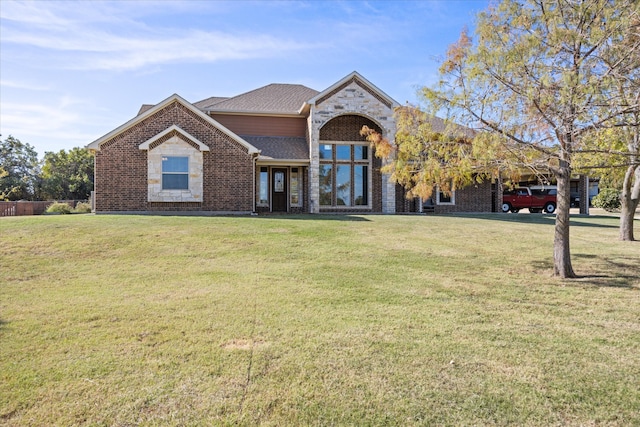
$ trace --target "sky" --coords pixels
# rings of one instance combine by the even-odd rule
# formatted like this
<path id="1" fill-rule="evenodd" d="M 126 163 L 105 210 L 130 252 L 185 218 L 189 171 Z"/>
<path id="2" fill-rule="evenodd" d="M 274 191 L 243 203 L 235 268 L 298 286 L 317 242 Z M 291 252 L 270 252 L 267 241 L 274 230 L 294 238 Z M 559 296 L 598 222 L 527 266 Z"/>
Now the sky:
<path id="1" fill-rule="evenodd" d="M 488 0 L 371 1 L 207 1 L 203 0 L 165 1 L 22 1 L 0 0 L 0 137 L 3 141 L 10 135 L 33 146 L 41 158 L 46 152 L 85 146 L 134 117 L 142 104 L 155 104 L 176 93 L 192 103 L 213 96 L 233 96 L 273 83 L 301 84 L 322 91 L 355 70 L 401 104 L 418 103 L 417 88 L 436 83 L 439 63 L 449 45 L 457 40 L 463 28 L 473 29 L 476 13 L 488 6 Z"/>

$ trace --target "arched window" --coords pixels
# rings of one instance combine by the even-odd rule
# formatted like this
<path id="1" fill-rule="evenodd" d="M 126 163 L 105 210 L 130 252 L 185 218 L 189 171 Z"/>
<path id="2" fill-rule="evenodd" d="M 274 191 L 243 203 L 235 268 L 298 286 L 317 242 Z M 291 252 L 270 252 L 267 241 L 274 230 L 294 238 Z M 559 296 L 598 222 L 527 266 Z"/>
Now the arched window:
<path id="1" fill-rule="evenodd" d="M 373 157 L 366 138 L 360 135 L 360 131 L 364 125 L 379 131 L 379 127 L 370 119 L 356 115 L 344 115 L 332 119 L 320 129 L 319 154 L 319 176 L 320 206 L 327 208 L 371 208 L 371 161 Z"/>

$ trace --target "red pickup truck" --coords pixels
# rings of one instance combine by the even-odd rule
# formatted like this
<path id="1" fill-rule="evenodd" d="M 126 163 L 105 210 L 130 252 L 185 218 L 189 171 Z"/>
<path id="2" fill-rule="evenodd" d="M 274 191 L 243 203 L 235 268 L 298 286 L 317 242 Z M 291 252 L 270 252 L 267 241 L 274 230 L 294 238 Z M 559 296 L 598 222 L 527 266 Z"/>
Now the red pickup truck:
<path id="1" fill-rule="evenodd" d="M 549 189 L 543 190 L 532 190 L 526 187 L 519 187 L 504 192 L 503 196 L 502 211 L 515 213 L 524 208 L 528 208 L 531 213 L 538 213 L 543 212 L 551 214 L 555 212 L 557 200 L 555 191 Z"/>

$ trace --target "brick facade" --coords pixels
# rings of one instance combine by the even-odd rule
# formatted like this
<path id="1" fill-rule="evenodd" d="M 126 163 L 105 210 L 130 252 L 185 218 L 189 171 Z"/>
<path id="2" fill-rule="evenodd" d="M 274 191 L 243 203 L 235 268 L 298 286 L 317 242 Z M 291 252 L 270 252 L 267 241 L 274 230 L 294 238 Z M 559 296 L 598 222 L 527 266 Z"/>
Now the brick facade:
<path id="1" fill-rule="evenodd" d="M 179 102 L 175 101 L 128 129 L 101 144 L 95 156 L 96 175 L 95 194 L 95 208 L 97 212 L 126 211 L 165 211 L 170 210 L 229 212 L 251 212 L 253 208 L 253 159 L 246 148 Z M 203 152 L 203 202 L 148 202 L 148 188 L 147 151 L 138 149 L 140 144 L 164 131 L 175 124 L 208 146 L 210 151 Z"/>
<path id="2" fill-rule="evenodd" d="M 453 204 L 437 204 L 437 195 L 434 190 L 431 199 L 433 200 L 432 213 L 439 214 L 469 212 L 496 212 L 497 198 L 496 185 L 489 181 L 481 183 L 474 184 L 455 191 Z M 406 192 L 402 187 L 398 185 L 396 191 L 396 209 L 398 213 L 415 213 L 420 212 L 420 201 L 418 198 L 406 199 Z"/>
<path id="3" fill-rule="evenodd" d="M 305 87 L 303 94 L 307 100 L 296 110 L 283 115 L 274 113 L 253 114 L 240 111 L 207 114 L 176 95 L 143 111 L 135 118 L 89 145 L 95 152 L 95 181 L 94 204 L 96 212 L 192 211 L 203 212 L 267 213 L 271 211 L 271 187 L 269 182 L 269 206 L 257 206 L 260 167 L 276 168 L 286 170 L 289 182 L 292 168 L 298 168 L 301 206 L 291 206 L 291 196 L 288 192 L 287 213 L 397 213 L 420 212 L 420 200 L 407 200 L 403 189 L 380 172 L 384 162 L 369 150 L 368 159 L 355 156 L 357 146 L 366 144 L 366 139 L 359 134 L 364 125 L 376 130 L 393 142 L 396 129 L 394 109 L 398 104 L 355 72 L 321 93 Z M 434 213 L 473 212 L 491 212 L 500 207 L 500 184 L 483 183 L 456 190 L 453 204 L 435 204 Z M 162 183 L 163 175 L 162 164 L 167 157 L 189 157 L 189 184 L 178 190 L 166 190 Z M 323 187 L 323 203 L 320 207 L 320 164 L 332 165 L 331 193 Z M 337 158 L 337 148 L 332 148 L 335 158 L 320 159 L 321 144 L 337 147 L 350 146 L 351 156 Z M 368 166 L 368 181 L 356 179 L 356 166 Z M 351 188 L 339 193 L 337 186 L 348 182 Z M 268 144 L 262 138 L 286 138 Z M 341 183 L 337 180 L 338 168 L 342 167 Z M 271 102 L 282 102 L 282 97 L 274 97 Z"/>

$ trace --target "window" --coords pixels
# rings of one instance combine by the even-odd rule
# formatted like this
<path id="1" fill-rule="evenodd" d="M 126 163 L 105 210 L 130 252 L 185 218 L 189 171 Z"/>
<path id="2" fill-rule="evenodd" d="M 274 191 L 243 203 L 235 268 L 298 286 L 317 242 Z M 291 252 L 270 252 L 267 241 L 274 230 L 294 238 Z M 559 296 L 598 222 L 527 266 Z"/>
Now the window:
<path id="1" fill-rule="evenodd" d="M 167 135 L 166 131 L 138 146 L 142 150 L 147 150 L 147 202 L 189 202 L 202 203 L 203 193 L 203 176 L 204 152 L 209 152 L 209 148 L 198 142 L 200 149 L 187 142 L 183 136 L 176 134 L 158 145 L 149 147 L 159 138 Z M 169 131 L 176 130 L 169 127 Z"/>
<path id="2" fill-rule="evenodd" d="M 290 177 L 290 206 L 301 206 L 300 187 L 300 183 L 299 168 L 291 168 Z"/>
<path id="3" fill-rule="evenodd" d="M 259 197 L 258 204 L 268 206 L 269 201 L 268 196 L 269 191 L 268 186 L 268 167 L 261 167 L 260 169 L 258 186 L 259 184 Z"/>
<path id="4" fill-rule="evenodd" d="M 189 190 L 189 157 L 166 157 L 162 156 L 162 190 Z"/>
<path id="5" fill-rule="evenodd" d="M 332 165 L 328 164 L 321 164 L 319 170 L 319 175 L 320 205 L 328 206 L 332 205 L 332 190 L 333 186 L 332 181 Z"/>
<path id="6" fill-rule="evenodd" d="M 354 160 L 367 160 L 368 158 L 368 147 L 366 146 L 360 146 L 356 145 L 352 148 L 354 148 Z"/>
<path id="7" fill-rule="evenodd" d="M 320 159 L 325 159 L 332 160 L 332 148 L 333 146 L 329 144 L 321 144 L 320 147 L 319 151 L 319 155 Z"/>
<path id="8" fill-rule="evenodd" d="M 452 188 L 452 186 L 449 186 L 449 191 L 445 191 L 439 188 L 437 190 L 437 204 L 440 205 L 455 205 L 455 192 Z"/>
<path id="9" fill-rule="evenodd" d="M 278 193 L 282 193 L 285 192 L 285 173 L 281 171 L 275 171 L 274 174 L 274 182 L 273 184 L 274 188 L 274 192 Z"/>
<path id="10" fill-rule="evenodd" d="M 351 159 L 351 146 L 349 145 L 337 145 L 335 146 L 336 150 L 336 160 L 347 160 L 347 161 Z"/>
<path id="11" fill-rule="evenodd" d="M 439 192 L 438 197 L 438 203 L 443 204 L 451 204 L 452 202 L 452 195 L 451 193 Z"/>
<path id="12" fill-rule="evenodd" d="M 351 165 L 340 165 L 340 164 L 336 166 L 336 204 L 339 206 L 351 206 Z"/>
<path id="13" fill-rule="evenodd" d="M 360 165 L 355 165 L 354 168 L 354 204 L 358 206 L 364 206 L 368 205 L 368 166 Z"/>
<path id="14" fill-rule="evenodd" d="M 368 146 L 340 143 L 328 144 L 320 144 L 320 168 L 319 181 L 321 206 L 336 207 L 369 206 L 369 201 L 370 162 L 368 154 Z"/>

